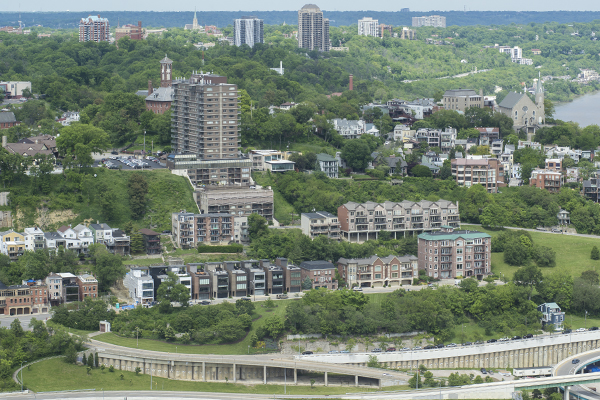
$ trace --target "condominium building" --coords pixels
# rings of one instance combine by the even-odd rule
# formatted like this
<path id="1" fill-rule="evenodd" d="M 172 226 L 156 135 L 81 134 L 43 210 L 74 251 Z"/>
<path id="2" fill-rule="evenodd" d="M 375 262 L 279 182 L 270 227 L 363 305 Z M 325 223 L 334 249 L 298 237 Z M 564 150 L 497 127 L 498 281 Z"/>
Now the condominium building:
<path id="1" fill-rule="evenodd" d="M 416 34 L 415 30 L 407 28 L 408 27 L 403 27 L 400 35 L 400 39 L 413 40 L 416 38 Z"/>
<path id="2" fill-rule="evenodd" d="M 234 215 L 223 213 L 211 213 L 199 214 L 189 213 L 184 211 L 172 214 L 172 232 L 173 240 L 177 247 L 186 248 L 193 248 L 200 244 L 228 244 L 232 239 L 233 231 Z"/>
<path id="3" fill-rule="evenodd" d="M 16 261 L 19 257 L 23 255 L 25 250 L 25 236 L 22 234 L 9 229 L 9 230 L 4 232 L 0 232 L 0 252 L 3 254 L 8 256 L 12 261 Z"/>
<path id="4" fill-rule="evenodd" d="M 306 4 L 302 9 L 298 11 L 298 42 L 299 48 L 310 50 L 326 51 L 324 52 L 330 51 L 329 26 L 329 19 L 323 17 L 323 14 L 319 7 L 314 4 Z"/>
<path id="5" fill-rule="evenodd" d="M 92 41 L 96 42 L 109 41 L 109 22 L 107 18 L 101 18 L 100 15 L 94 16 L 90 15 L 86 18 L 81 18 L 79 25 L 79 41 L 82 42 Z"/>
<path id="6" fill-rule="evenodd" d="M 446 28 L 446 17 L 437 15 L 430 15 L 432 16 L 412 17 L 412 26 L 417 27 L 426 26 Z"/>
<path id="7" fill-rule="evenodd" d="M 418 260 L 419 270 L 424 270 L 430 278 L 440 278 L 475 277 L 480 280 L 491 272 L 491 236 L 483 232 L 464 230 L 455 230 L 450 226 L 444 226 L 441 231 L 424 233 L 418 236 Z"/>
<path id="8" fill-rule="evenodd" d="M 475 90 L 469 89 L 452 89 L 450 90 L 446 90 L 443 96 L 442 101 L 444 109 L 451 110 L 464 111 L 471 107 L 484 108 L 484 97 L 481 89 L 479 95 Z"/>
<path id="9" fill-rule="evenodd" d="M 243 267 L 240 261 L 229 261 L 224 263 L 225 265 L 225 269 L 229 275 L 230 289 L 230 297 L 246 297 L 249 293 L 250 286 L 247 271 Z"/>
<path id="10" fill-rule="evenodd" d="M 529 180 L 529 185 L 542 189 L 544 189 L 552 193 L 558 193 L 562 185 L 562 177 L 561 173 L 556 171 L 544 169 L 536 169 L 531 172 L 531 176 Z"/>
<path id="11" fill-rule="evenodd" d="M 252 161 L 252 169 L 256 171 L 266 171 L 268 168 L 268 163 L 272 161 L 285 160 L 289 160 L 289 157 L 295 153 L 290 151 L 268 150 L 250 150 L 248 154 Z"/>
<path id="12" fill-rule="evenodd" d="M 266 274 L 264 270 L 261 266 L 260 261 L 256 260 L 245 260 L 241 262 L 242 266 L 247 272 L 250 285 L 249 290 L 250 288 L 249 294 L 262 296 L 268 293 L 267 285 Z"/>
<path id="13" fill-rule="evenodd" d="M 228 213 L 238 216 L 248 216 L 253 213 L 259 214 L 264 217 L 269 221 L 273 219 L 273 211 L 274 197 L 273 190 L 266 188 L 253 189 L 247 188 L 241 188 L 221 187 L 218 186 L 214 187 L 206 187 L 197 189 L 194 194 L 195 200 L 201 213 Z"/>
<path id="14" fill-rule="evenodd" d="M 242 17 L 242 18 L 234 20 L 234 45 L 239 46 L 246 44 L 250 47 L 253 47 L 257 43 L 264 43 L 263 32 L 263 20 L 255 17 Z"/>
<path id="15" fill-rule="evenodd" d="M 241 143 L 238 122 L 239 114 L 237 85 L 227 83 L 226 77 L 201 72 L 192 74 L 190 79 L 180 79 L 172 83 L 174 94 L 172 106 L 172 149 L 174 154 L 194 155 L 203 160 L 233 159 L 238 157 L 238 147 Z"/>
<path id="16" fill-rule="evenodd" d="M 205 271 L 209 274 L 210 278 L 210 292 L 212 298 L 228 298 L 230 295 L 230 281 L 229 274 L 226 269 L 223 263 L 217 262 L 210 262 L 204 264 Z"/>
<path id="17" fill-rule="evenodd" d="M 226 159 L 210 159 L 204 160 L 196 155 L 186 155 L 170 154 L 167 158 L 167 167 L 175 174 L 187 175 L 187 176 L 194 186 L 222 186 L 249 187 L 251 180 L 251 174 L 252 162 L 249 158 Z"/>
<path id="18" fill-rule="evenodd" d="M 440 229 L 442 225 L 448 225 L 458 228 L 460 224 L 458 205 L 446 200 L 441 200 L 434 202 L 423 200 L 419 202 L 404 201 L 400 202 L 386 202 L 382 203 L 368 202 L 362 204 L 350 202 L 339 207 L 337 213 L 343 238 L 352 242 L 363 242 L 370 239 L 377 239 L 380 231 L 391 232 L 393 238 L 403 237 L 407 234 L 413 235 L 416 233 L 433 231 Z"/>
<path id="19" fill-rule="evenodd" d="M 365 17 L 362 19 L 358 20 L 358 35 L 366 36 L 379 37 L 379 24 L 378 20 L 370 17 Z"/>
<path id="20" fill-rule="evenodd" d="M 310 238 L 313 239 L 324 234 L 327 238 L 339 240 L 341 238 L 340 233 L 340 226 L 337 216 L 325 211 L 318 211 L 320 212 L 302 213 L 301 216 L 301 228 L 303 233 Z"/>
<path id="21" fill-rule="evenodd" d="M 368 258 L 358 259 L 352 259 L 340 258 L 337 263 L 339 275 L 345 280 L 348 287 L 358 286 L 359 287 L 378 287 L 389 286 L 412 285 L 413 279 L 418 277 L 418 258 L 413 255 L 378 257 L 376 255 Z"/>
<path id="22" fill-rule="evenodd" d="M 76 281 L 79 287 L 79 298 L 82 302 L 86 297 L 97 298 L 98 296 L 98 283 L 97 279 L 93 276 L 88 274 L 83 274 L 78 276 Z"/>
<path id="23" fill-rule="evenodd" d="M 26 285 L 15 285 L 7 286 L 0 281 L 0 314 L 9 315 L 16 315 L 31 314 L 33 304 L 30 287 Z"/>
<path id="24" fill-rule="evenodd" d="M 192 294 L 191 299 L 196 300 L 208 300 L 212 295 L 212 288 L 211 277 L 209 273 L 204 271 L 204 265 L 199 263 L 192 263 L 187 265 L 187 271 L 191 278 L 192 290 Z"/>
<path id="25" fill-rule="evenodd" d="M 283 294 L 285 286 L 284 269 L 279 265 L 275 264 L 271 264 L 269 260 L 265 259 L 260 260 L 260 265 L 265 273 L 266 287 L 266 293 L 264 293 L 268 295 L 275 294 Z"/>
<path id="26" fill-rule="evenodd" d="M 391 37 L 393 33 L 393 25 L 381 24 L 379 24 L 378 30 L 378 34 L 377 36 L 382 38 L 385 37 L 385 36 L 386 31 L 389 35 Z"/>
<path id="27" fill-rule="evenodd" d="M 504 167 L 498 159 L 487 158 L 475 159 L 464 159 L 455 159 L 451 160 L 451 166 L 452 174 L 455 179 L 458 186 L 469 187 L 476 184 L 480 184 L 484 186 L 489 193 L 497 193 L 499 187 L 505 186 L 504 179 Z"/>
<path id="28" fill-rule="evenodd" d="M 275 264 L 281 266 L 284 272 L 285 282 L 285 291 L 289 293 L 296 293 L 302 291 L 302 270 L 298 266 L 288 263 L 288 260 L 285 258 L 278 258 L 275 260 Z"/>
<path id="29" fill-rule="evenodd" d="M 583 180 L 583 194 L 586 198 L 595 202 L 600 202 L 600 179 L 593 177 L 588 180 Z"/>

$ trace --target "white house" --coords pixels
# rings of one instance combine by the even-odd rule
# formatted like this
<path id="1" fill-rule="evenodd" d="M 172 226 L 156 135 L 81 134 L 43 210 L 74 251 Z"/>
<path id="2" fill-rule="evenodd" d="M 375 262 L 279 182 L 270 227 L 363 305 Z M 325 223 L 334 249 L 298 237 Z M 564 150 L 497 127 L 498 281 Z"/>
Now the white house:
<path id="1" fill-rule="evenodd" d="M 43 249 L 45 244 L 44 233 L 41 229 L 37 227 L 31 228 L 25 228 L 24 230 L 25 246 L 25 250 L 32 251 L 39 250 Z"/>

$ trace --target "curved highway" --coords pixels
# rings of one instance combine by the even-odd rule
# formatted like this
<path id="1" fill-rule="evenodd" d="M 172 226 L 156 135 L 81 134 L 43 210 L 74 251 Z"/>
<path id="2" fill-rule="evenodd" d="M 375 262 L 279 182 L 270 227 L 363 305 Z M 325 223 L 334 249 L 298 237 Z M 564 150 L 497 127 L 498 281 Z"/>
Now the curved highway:
<path id="1" fill-rule="evenodd" d="M 600 349 L 598 349 L 574 355 L 562 361 L 555 366 L 553 372 L 553 376 L 557 376 L 572 375 L 583 369 L 587 365 L 600 360 Z M 600 400 L 600 394 L 582 385 L 577 385 L 570 388 L 570 393 L 586 399 L 595 400 Z M 576 359 L 581 360 L 575 364 L 571 362 Z"/>

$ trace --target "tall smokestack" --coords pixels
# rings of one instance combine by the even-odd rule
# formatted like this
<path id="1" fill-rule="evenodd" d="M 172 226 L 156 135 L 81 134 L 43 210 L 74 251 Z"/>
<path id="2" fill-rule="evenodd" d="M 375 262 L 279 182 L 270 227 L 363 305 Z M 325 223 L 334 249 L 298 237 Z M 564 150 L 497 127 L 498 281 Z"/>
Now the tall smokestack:
<path id="1" fill-rule="evenodd" d="M 349 78 L 349 90 L 352 91 L 353 91 L 353 75 L 350 75 Z"/>
<path id="2" fill-rule="evenodd" d="M 151 95 L 153 92 L 152 82 L 150 79 L 148 82 L 148 95 Z"/>

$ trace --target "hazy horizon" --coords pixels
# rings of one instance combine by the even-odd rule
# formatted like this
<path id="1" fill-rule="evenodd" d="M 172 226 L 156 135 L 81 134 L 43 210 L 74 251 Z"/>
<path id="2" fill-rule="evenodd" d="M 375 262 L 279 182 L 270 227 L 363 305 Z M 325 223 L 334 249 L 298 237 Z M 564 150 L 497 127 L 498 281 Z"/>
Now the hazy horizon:
<path id="1" fill-rule="evenodd" d="M 289 2 L 282 8 L 282 2 L 271 0 L 261 0 L 253 2 L 253 10 L 248 9 L 248 1 L 234 0 L 227 3 L 225 8 L 221 2 L 202 4 L 189 0 L 182 0 L 177 2 L 177 6 L 163 1 L 151 0 L 140 2 L 105 0 L 101 9 L 96 9 L 98 3 L 93 2 L 70 0 L 57 0 L 50 2 L 43 0 L 29 0 L 26 4 L 5 1 L 0 6 L 0 11 L 7 12 L 50 12 L 55 11 L 62 12 L 69 11 L 73 12 L 100 11 L 156 11 L 193 12 L 194 8 L 203 11 L 295 11 L 301 8 L 307 1 L 293 3 L 293 8 Z M 482 2 L 478 0 L 452 1 L 434 0 L 428 1 L 428 10 L 412 10 L 411 3 L 403 4 L 395 4 L 391 2 L 382 0 L 370 1 L 369 10 L 364 10 L 364 2 L 356 0 L 345 1 L 326 0 L 314 2 L 323 10 L 334 11 L 398 11 L 406 6 L 412 12 L 461 11 L 541 11 L 600 11 L 600 2 L 583 1 L 568 4 L 573 8 L 565 10 L 565 5 L 563 1 L 554 0 L 525 2 L 516 0 L 507 0 L 503 2 Z M 93 8 L 88 7 L 93 4 Z"/>

